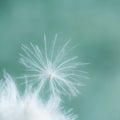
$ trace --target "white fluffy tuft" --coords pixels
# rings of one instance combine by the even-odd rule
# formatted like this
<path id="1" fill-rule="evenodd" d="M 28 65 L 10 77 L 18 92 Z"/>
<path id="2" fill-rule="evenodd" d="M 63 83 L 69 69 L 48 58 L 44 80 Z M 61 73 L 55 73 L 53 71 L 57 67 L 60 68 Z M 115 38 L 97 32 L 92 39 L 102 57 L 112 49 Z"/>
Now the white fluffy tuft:
<path id="1" fill-rule="evenodd" d="M 60 100 L 56 97 L 51 97 L 48 101 L 47 103 L 42 102 L 37 96 L 37 95 L 31 92 L 26 90 L 25 94 L 24 95 L 20 95 L 19 91 L 16 86 L 15 82 L 14 82 L 9 74 L 5 72 L 4 74 L 4 78 L 0 83 L 0 120 L 75 120 L 76 117 L 71 115 L 72 114 L 67 115 L 66 113 L 61 112 L 60 107 Z"/>

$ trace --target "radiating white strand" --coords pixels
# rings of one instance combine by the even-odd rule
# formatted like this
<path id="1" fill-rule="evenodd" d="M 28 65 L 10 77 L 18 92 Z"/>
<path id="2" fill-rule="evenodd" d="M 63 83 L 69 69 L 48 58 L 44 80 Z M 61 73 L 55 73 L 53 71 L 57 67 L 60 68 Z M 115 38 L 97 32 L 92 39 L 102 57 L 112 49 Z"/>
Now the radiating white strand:
<path id="1" fill-rule="evenodd" d="M 54 40 L 51 52 L 51 63 L 53 63 L 53 58 L 55 46 L 57 38 L 57 33 L 55 36 L 55 40 Z"/>
<path id="2" fill-rule="evenodd" d="M 81 78 L 85 78 L 85 73 L 83 76 L 83 70 L 82 72 L 79 68 L 85 64 L 80 62 L 78 56 L 74 56 L 74 55 L 69 57 L 67 51 L 71 51 L 70 49 L 68 50 L 68 46 L 70 42 L 70 40 L 68 40 L 62 47 L 61 45 L 61 49 L 57 50 L 57 35 L 55 36 L 55 40 L 53 40 L 53 43 L 50 50 L 48 50 L 46 37 L 44 34 L 44 48 L 40 48 L 36 45 L 34 45 L 31 43 L 30 42 L 30 47 L 28 47 L 24 45 L 23 46 L 24 55 L 22 54 L 20 59 L 22 64 L 26 67 L 28 71 L 27 76 L 29 79 L 30 83 L 34 85 L 34 83 L 38 84 L 38 90 L 41 94 L 41 91 L 45 91 L 43 92 L 45 93 L 49 91 L 51 94 L 49 95 L 57 96 L 55 95 L 60 96 L 61 94 L 74 95 L 74 96 L 78 94 L 79 92 L 79 86 L 81 86 L 81 82 L 80 80 Z M 58 52 L 57 56 L 55 53 L 57 53 L 54 51 L 58 51 Z M 44 51 L 42 54 L 42 49 L 44 49 Z M 50 54 L 50 55 L 48 54 L 49 52 Z M 48 86 L 48 87 L 46 86 L 47 84 Z"/>

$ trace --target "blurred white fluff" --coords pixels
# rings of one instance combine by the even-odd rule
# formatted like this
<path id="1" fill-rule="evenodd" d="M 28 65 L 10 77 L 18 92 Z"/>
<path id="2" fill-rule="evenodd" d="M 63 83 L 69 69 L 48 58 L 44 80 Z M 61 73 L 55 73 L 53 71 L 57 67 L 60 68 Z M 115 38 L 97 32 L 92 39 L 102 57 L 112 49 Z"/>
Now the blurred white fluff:
<path id="1" fill-rule="evenodd" d="M 20 95 L 19 91 L 16 86 L 15 82 L 14 82 L 9 74 L 5 72 L 4 75 L 4 79 L 0 81 L 0 120 L 75 120 L 76 118 L 74 115 L 73 117 L 70 113 L 69 115 L 65 113 L 61 112 L 60 107 L 60 100 L 56 97 L 50 98 L 47 103 L 43 103 L 42 100 L 39 99 L 37 95 L 33 93 L 29 90 L 27 89 L 24 95 Z"/>

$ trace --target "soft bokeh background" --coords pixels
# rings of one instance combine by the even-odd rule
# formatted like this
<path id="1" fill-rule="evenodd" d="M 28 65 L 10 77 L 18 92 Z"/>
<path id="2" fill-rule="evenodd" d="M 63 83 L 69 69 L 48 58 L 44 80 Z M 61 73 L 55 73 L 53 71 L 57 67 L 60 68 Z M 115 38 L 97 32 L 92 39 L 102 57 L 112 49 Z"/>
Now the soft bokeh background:
<path id="1" fill-rule="evenodd" d="M 86 85 L 82 90 L 82 95 L 72 99 L 68 103 L 68 99 L 64 99 L 66 108 L 74 108 L 74 113 L 78 114 L 80 120 L 120 120 L 120 1 L 118 0 L 0 0 L 0 72 L 1 78 L 3 69 L 5 69 L 14 76 L 24 73 L 24 68 L 18 63 L 19 57 L 19 52 L 21 52 L 21 44 L 27 44 L 31 41 L 34 43 L 40 44 L 43 39 L 44 31 L 47 35 L 47 37 L 52 39 L 57 32 L 61 38 L 72 38 L 74 44 L 79 43 L 79 48 L 77 48 L 77 53 L 80 57 L 82 61 L 91 63 L 86 67 L 88 72 L 91 79 L 85 81 Z M 65 39 L 60 39 L 63 41 Z"/>

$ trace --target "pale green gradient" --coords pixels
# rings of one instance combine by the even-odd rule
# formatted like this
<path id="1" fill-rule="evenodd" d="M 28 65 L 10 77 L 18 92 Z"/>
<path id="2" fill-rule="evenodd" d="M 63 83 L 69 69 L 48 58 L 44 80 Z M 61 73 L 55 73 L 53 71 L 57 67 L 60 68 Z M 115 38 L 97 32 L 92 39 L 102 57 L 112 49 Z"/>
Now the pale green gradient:
<path id="1" fill-rule="evenodd" d="M 21 52 L 21 44 L 25 44 L 27 45 L 30 41 L 37 44 L 41 46 L 42 45 L 44 32 L 45 32 L 49 40 L 53 38 L 57 32 L 61 39 L 58 39 L 63 41 L 69 38 L 73 39 L 73 44 L 79 44 L 75 54 L 79 55 L 82 61 L 91 63 L 84 69 L 89 72 L 90 80 L 85 80 L 86 86 L 81 88 L 82 95 L 72 99 L 68 102 L 67 96 L 65 99 L 64 97 L 65 104 L 65 108 L 74 108 L 74 113 L 78 113 L 80 120 L 120 120 L 120 57 L 120 0 L 0 0 L 0 71 L 1 77 L 3 69 L 5 69 L 14 76 L 20 75 L 25 71 L 23 66 L 18 63 L 19 59 L 19 52 Z"/>

